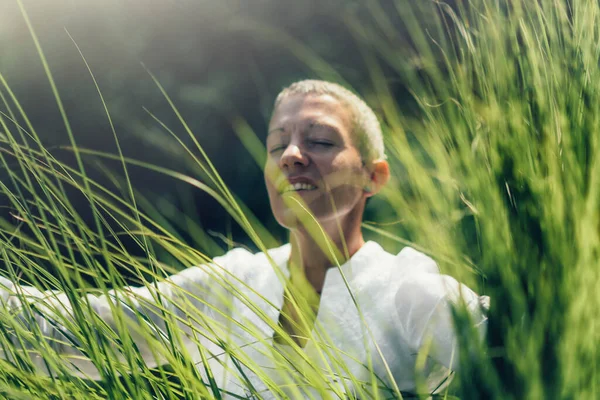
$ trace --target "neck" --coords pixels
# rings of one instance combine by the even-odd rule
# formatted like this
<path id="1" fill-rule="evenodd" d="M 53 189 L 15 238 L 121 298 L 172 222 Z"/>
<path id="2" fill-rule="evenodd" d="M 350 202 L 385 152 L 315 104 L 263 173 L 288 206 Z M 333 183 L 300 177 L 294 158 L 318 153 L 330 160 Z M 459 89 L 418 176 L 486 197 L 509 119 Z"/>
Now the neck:
<path id="1" fill-rule="evenodd" d="M 363 246 L 364 241 L 360 227 L 361 218 L 354 218 L 348 215 L 342 220 L 335 220 L 319 226 L 326 235 L 321 234 L 318 238 L 308 233 L 306 229 L 301 228 L 292 230 L 290 236 L 291 249 L 290 266 L 291 275 L 298 274 L 307 280 L 317 293 L 321 294 L 327 269 L 344 263 Z"/>

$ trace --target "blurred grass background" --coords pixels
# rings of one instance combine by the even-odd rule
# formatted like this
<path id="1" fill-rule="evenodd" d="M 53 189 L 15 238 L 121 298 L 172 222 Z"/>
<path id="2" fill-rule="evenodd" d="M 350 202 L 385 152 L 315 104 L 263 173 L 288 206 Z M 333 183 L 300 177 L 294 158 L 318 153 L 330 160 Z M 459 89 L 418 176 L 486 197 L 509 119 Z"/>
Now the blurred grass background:
<path id="1" fill-rule="evenodd" d="M 580 0 L 364 1 L 223 1 L 133 2 L 23 1 L 62 100 L 54 95 L 17 1 L 5 0 L 0 6 L 0 72 L 7 85 L 3 87 L 4 153 L 3 263 L 10 274 L 30 276 L 40 264 L 52 275 L 65 275 L 65 259 L 87 285 L 134 283 L 158 276 L 153 259 L 177 269 L 200 260 L 199 252 L 213 256 L 239 244 L 255 250 L 287 240 L 272 218 L 262 181 L 259 142 L 264 138 L 273 99 L 284 85 L 308 77 L 336 80 L 359 92 L 382 118 L 393 178 L 387 190 L 368 204 L 364 232 L 393 253 L 408 243 L 434 257 L 445 271 L 492 298 L 488 334 L 481 348 L 465 328 L 458 394 L 464 398 L 597 398 L 599 335 L 596 328 L 599 236 L 598 79 L 600 8 L 596 2 Z M 59 239 L 81 235 L 82 242 L 72 254 L 67 243 L 46 241 L 50 225 Z M 123 384 L 109 381 L 98 393 L 122 398 L 132 377 Z M 37 380 L 19 372 L 6 385 L 17 392 Z M 233 196 L 221 190 L 200 150 L 204 150 Z M 140 393 L 170 392 L 162 381 L 151 379 Z M 76 379 L 54 394 L 63 398 L 68 390 L 90 390 Z M 191 177 L 205 183 L 227 200 L 221 204 Z M 85 172 L 78 165 L 72 137 L 81 149 Z M 117 195 L 107 205 L 90 192 Z M 19 116 L 8 86 L 26 112 Z M 27 117 L 40 141 L 21 138 L 31 131 Z M 81 54 L 89 65 L 101 91 L 99 95 Z M 123 158 L 136 160 L 124 173 Z M 62 118 L 66 115 L 74 136 L 70 137 Z M 110 219 L 121 208 L 130 216 Z M 239 199 L 243 209 L 236 209 L 230 197 Z M 169 95 L 181 119 L 160 90 Z M 109 124 L 113 122 L 120 149 Z"/>
<path id="2" fill-rule="evenodd" d="M 323 64 L 360 87 L 364 86 L 365 68 L 357 51 L 347 51 L 355 46 L 338 12 L 356 7 L 343 1 L 326 4 L 320 2 L 240 1 L 135 1 L 131 2 L 57 1 L 24 2 L 46 55 L 80 146 L 115 153 L 116 148 L 104 110 L 79 53 L 65 32 L 65 27 L 80 47 L 103 91 L 125 155 L 183 171 L 193 169 L 185 152 L 143 109 L 146 108 L 175 130 L 187 146 L 191 144 L 189 137 L 178 128 L 176 119 L 140 62 L 153 73 L 171 96 L 227 183 L 262 221 L 282 239 L 285 235 L 271 217 L 266 192 L 253 189 L 263 186 L 260 166 L 249 156 L 232 128 L 233 117 L 240 117 L 247 121 L 263 140 L 274 99 L 279 90 L 292 81 L 328 71 L 313 71 L 306 61 L 314 56 L 323 58 Z M 0 41 L 3 54 L 0 68 L 35 126 L 43 126 L 39 136 L 47 147 L 69 144 L 63 125 L 34 45 L 15 1 L 3 1 L 0 13 L 2 19 Z M 162 213 L 175 219 L 178 213 L 190 215 L 207 230 L 223 233 L 230 231 L 236 241 L 250 245 L 224 211 L 205 194 L 148 172 L 131 169 L 131 178 L 152 203 L 158 205 Z M 220 240 L 204 242 L 183 226 L 179 233 L 187 240 L 213 253 L 225 244 Z M 309 55 L 287 44 L 292 40 Z"/>

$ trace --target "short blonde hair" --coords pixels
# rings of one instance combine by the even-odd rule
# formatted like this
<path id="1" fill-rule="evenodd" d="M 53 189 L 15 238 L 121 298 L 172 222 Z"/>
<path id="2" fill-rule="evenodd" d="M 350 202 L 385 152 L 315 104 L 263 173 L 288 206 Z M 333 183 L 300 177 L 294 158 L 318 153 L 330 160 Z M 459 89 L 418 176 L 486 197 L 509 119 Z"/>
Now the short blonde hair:
<path id="1" fill-rule="evenodd" d="M 353 135 L 364 162 L 368 162 L 380 159 L 385 159 L 385 153 L 383 136 L 380 124 L 373 110 L 360 98 L 349 90 L 338 84 L 332 82 L 317 80 L 303 80 L 294 83 L 283 89 L 278 95 L 274 104 L 274 110 L 280 105 L 283 100 L 290 96 L 300 94 L 331 95 L 348 107 L 352 115 L 354 124 L 354 130 Z"/>

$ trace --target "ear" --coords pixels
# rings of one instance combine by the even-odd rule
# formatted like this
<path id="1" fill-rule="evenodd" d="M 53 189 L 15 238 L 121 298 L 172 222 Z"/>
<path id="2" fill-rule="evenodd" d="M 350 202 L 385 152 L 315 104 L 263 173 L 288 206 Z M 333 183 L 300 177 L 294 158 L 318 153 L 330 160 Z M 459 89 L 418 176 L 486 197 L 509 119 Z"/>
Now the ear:
<path id="1" fill-rule="evenodd" d="M 370 162 L 366 166 L 369 174 L 369 178 L 365 192 L 366 197 L 370 197 L 378 193 L 389 180 L 390 174 L 389 166 L 388 162 L 382 159 L 381 159 Z"/>

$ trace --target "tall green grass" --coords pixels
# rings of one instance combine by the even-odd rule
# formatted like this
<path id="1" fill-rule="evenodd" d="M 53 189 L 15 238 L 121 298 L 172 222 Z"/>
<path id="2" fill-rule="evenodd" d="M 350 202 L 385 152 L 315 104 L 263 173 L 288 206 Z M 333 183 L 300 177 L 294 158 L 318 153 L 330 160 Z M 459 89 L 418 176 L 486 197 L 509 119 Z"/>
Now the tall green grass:
<path id="1" fill-rule="evenodd" d="M 392 33 L 385 31 L 386 22 L 379 21 L 377 29 L 365 30 L 352 18 L 355 33 L 376 52 L 366 51 L 375 92 L 389 126 L 388 147 L 391 156 L 403 166 L 404 173 L 386 194 L 403 222 L 414 235 L 414 240 L 436 256 L 446 270 L 472 284 L 483 277 L 477 288 L 491 296 L 486 356 L 464 357 L 460 377 L 464 397 L 567 398 L 595 398 L 598 360 L 595 310 L 600 299 L 595 289 L 598 281 L 599 190 L 598 123 L 599 66 L 598 27 L 599 7 L 595 1 L 458 1 L 453 4 L 421 2 L 413 8 L 396 1 L 399 13 L 407 23 L 414 51 L 399 59 Z M 378 60 L 382 60 L 408 82 L 420 109 L 415 117 L 399 110 L 388 90 Z M 424 31 L 418 21 L 429 21 Z M 385 21 L 385 13 L 374 13 Z"/>
<path id="2" fill-rule="evenodd" d="M 435 257 L 443 270 L 492 298 L 485 343 L 479 343 L 460 310 L 456 310 L 462 350 L 457 395 L 464 398 L 597 398 L 599 332 L 597 326 L 600 297 L 597 293 L 600 222 L 599 95 L 600 7 L 596 2 L 545 0 L 414 2 L 399 0 L 391 4 L 367 1 L 366 13 L 348 11 L 342 15 L 369 70 L 369 89 L 362 88 L 369 103 L 380 110 L 386 133 L 387 153 L 394 172 L 392 181 L 377 201 L 389 211 L 363 227 L 382 241 L 408 244 Z M 197 177 L 123 157 L 78 148 L 42 50 L 30 27 L 77 162 L 75 168 L 60 161 L 41 143 L 40 136 L 0 74 L 1 128 L 0 162 L 5 176 L 0 186 L 12 219 L 0 221 L 0 252 L 9 279 L 47 291 L 48 304 L 24 303 L 24 321 L 16 321 L 7 308 L 0 309 L 2 323 L 0 341 L 7 361 L 0 361 L 0 393 L 7 398 L 179 398 L 220 397 L 218 376 L 179 347 L 182 324 L 192 333 L 201 360 L 209 359 L 218 348 L 235 360 L 231 373 L 244 378 L 242 364 L 255 369 L 257 364 L 223 340 L 228 318 L 191 314 L 184 320 L 167 305 L 149 308 L 147 314 L 128 315 L 123 307 L 110 303 L 116 319 L 112 327 L 94 316 L 87 295 L 105 295 L 125 284 L 120 272 L 127 271 L 150 289 L 175 270 L 163 260 L 176 259 L 184 265 L 203 265 L 219 288 L 239 291 L 237 279 L 205 264 L 210 258 L 178 239 L 162 216 L 140 196 L 128 174 L 129 167 L 142 167 L 184 182 L 215 197 L 261 251 L 278 244 L 226 185 L 161 84 L 151 76 L 194 145 L 191 149 L 182 144 L 198 172 Z M 305 360 L 304 383 L 323 393 L 342 394 L 327 384 L 327 374 L 345 374 L 344 358 L 327 348 L 327 338 L 320 338 L 322 354 L 340 360 L 329 372 L 316 368 L 317 360 Z M 63 344 L 76 345 L 100 372 L 100 382 L 77 376 L 55 349 Z M 92 160 L 119 160 L 123 176 L 112 177 L 118 190 L 101 186 L 88 177 Z M 243 120 L 232 121 L 251 156 L 261 163 L 264 157 L 261 143 Z M 45 307 L 59 331 L 66 327 L 70 333 L 51 340 L 40 336 L 35 313 Z M 290 37 L 286 44 L 302 61 L 331 77 L 321 60 Z M 73 194 L 83 195 L 93 213 L 93 224 L 87 224 L 72 204 Z M 156 367 L 145 362 L 136 345 L 142 341 L 151 343 L 155 358 L 169 367 Z M 394 81 L 409 89 L 413 100 L 410 107 L 399 103 L 390 89 Z M 290 342 L 296 353 L 291 361 L 272 355 L 285 371 L 294 372 L 294 362 L 304 354 Z M 73 316 L 55 315 L 66 300 L 73 305 Z M 276 393 L 282 396 L 281 385 L 258 371 Z M 137 244 L 143 256 L 131 254 L 123 240 Z M 178 141 L 173 129 L 155 117 L 156 123 Z M 152 290 L 154 304 L 163 304 L 159 290 Z M 160 315 L 165 324 L 158 327 L 148 315 Z M 54 372 L 48 376 L 38 372 L 39 365 Z M 401 397 L 397 389 L 390 387 L 389 396 Z M 240 298 L 252 307 L 257 298 Z M 142 300 L 131 296 L 120 298 L 125 302 Z M 201 297 L 181 301 L 203 303 Z M 258 29 L 247 24 L 239 29 Z M 377 384 L 375 376 L 366 386 Z"/>

